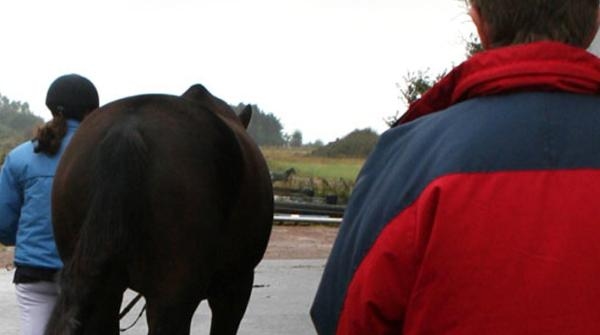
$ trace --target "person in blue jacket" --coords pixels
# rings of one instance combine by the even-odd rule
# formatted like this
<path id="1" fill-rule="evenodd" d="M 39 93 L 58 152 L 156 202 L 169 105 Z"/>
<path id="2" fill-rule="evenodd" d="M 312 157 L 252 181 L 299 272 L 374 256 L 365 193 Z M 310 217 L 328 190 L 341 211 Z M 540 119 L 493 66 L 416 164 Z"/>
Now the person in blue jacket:
<path id="1" fill-rule="evenodd" d="M 47 93 L 46 104 L 54 118 L 38 129 L 35 138 L 18 146 L 6 155 L 0 174 L 0 243 L 15 247 L 14 264 L 16 269 L 14 275 L 17 298 L 21 314 L 21 335 L 43 334 L 57 296 L 58 288 L 54 281 L 55 275 L 62 266 L 55 244 L 51 219 L 51 189 L 56 168 L 62 153 L 82 120 L 86 115 L 99 106 L 99 97 L 95 87 L 91 81 L 77 74 L 69 74 L 57 78 L 50 86 Z"/>

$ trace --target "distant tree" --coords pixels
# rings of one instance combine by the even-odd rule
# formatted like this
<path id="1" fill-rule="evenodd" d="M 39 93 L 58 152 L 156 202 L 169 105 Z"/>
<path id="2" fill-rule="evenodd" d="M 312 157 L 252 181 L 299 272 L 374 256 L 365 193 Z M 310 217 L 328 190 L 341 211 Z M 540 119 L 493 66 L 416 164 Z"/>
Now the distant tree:
<path id="1" fill-rule="evenodd" d="M 331 157 L 353 157 L 362 158 L 367 157 L 374 147 L 378 140 L 379 136 L 374 130 L 369 128 L 361 130 L 355 130 L 344 137 L 314 150 L 311 154 L 312 156 Z"/>
<path id="2" fill-rule="evenodd" d="M 23 103 L 19 101 L 12 101 L 7 97 L 0 94 L 0 113 L 17 113 L 32 114 L 29 108 L 29 106 L 27 102 Z"/>
<path id="3" fill-rule="evenodd" d="M 289 141 L 289 145 L 292 147 L 298 147 L 302 146 L 303 142 L 302 134 L 299 130 L 295 130 L 292 134 Z"/>
<path id="4" fill-rule="evenodd" d="M 429 69 L 424 71 L 410 72 L 403 78 L 403 84 L 396 84 L 396 85 L 400 92 L 401 107 L 402 112 L 398 109 L 394 115 L 383 120 L 391 127 L 404 112 L 407 106 L 417 100 L 427 91 L 439 81 L 448 72 L 445 71 L 432 77 Z M 466 57 L 468 58 L 477 53 L 483 51 L 483 47 L 479 39 L 475 34 L 471 33 L 464 41 L 466 50 Z"/>
<path id="5" fill-rule="evenodd" d="M 305 146 L 308 147 L 316 148 L 323 147 L 324 145 L 323 141 L 319 139 L 315 140 L 316 141 L 306 143 Z"/>
<path id="6" fill-rule="evenodd" d="M 23 103 L 19 101 L 12 101 L 8 98 L 0 94 L 0 159 L 3 160 L 6 153 L 20 143 L 32 137 L 34 129 L 39 125 L 45 121 L 31 112 L 27 103 Z"/>
<path id="7" fill-rule="evenodd" d="M 43 122 L 43 120 L 33 114 L 30 110 L 28 103 L 23 103 L 19 101 L 10 101 L 7 97 L 0 94 L 0 123 L 10 128 L 19 130 L 30 127 L 37 122 Z"/>
<path id="8" fill-rule="evenodd" d="M 404 80 L 407 84 L 406 88 L 400 89 L 402 95 L 402 99 L 408 104 L 409 104 L 421 98 L 421 96 L 433 86 L 443 75 L 438 75 L 433 80 L 429 73 L 430 69 L 423 71 L 413 72 L 409 72 L 404 78 Z"/>
<path id="9" fill-rule="evenodd" d="M 472 33 L 464 40 L 466 47 L 466 57 L 468 58 L 475 54 L 484 50 L 484 49 L 479 38 L 476 34 Z"/>
<path id="10" fill-rule="evenodd" d="M 287 133 L 283 133 L 283 136 L 282 134 L 284 145 L 289 146 L 290 146 L 291 139 L 291 135 Z"/>
<path id="11" fill-rule="evenodd" d="M 283 128 L 279 119 L 271 113 L 267 114 L 260 110 L 256 105 L 252 105 L 253 111 L 252 117 L 248 129 L 249 134 L 256 142 L 259 146 L 283 146 L 288 142 L 284 139 Z M 238 104 L 238 106 L 233 106 L 233 109 L 238 113 L 246 106 L 243 104 Z"/>
<path id="12" fill-rule="evenodd" d="M 422 95 L 427 91 L 445 75 L 445 73 L 440 74 L 433 78 L 431 76 L 428 69 L 424 71 L 410 72 L 409 71 L 403 79 L 404 83 L 403 85 L 396 83 L 396 86 L 400 92 L 400 99 L 402 102 L 402 107 L 408 106 L 415 101 L 421 98 Z M 404 112 L 405 111 L 396 110 L 395 115 L 384 120 L 391 127 Z"/>

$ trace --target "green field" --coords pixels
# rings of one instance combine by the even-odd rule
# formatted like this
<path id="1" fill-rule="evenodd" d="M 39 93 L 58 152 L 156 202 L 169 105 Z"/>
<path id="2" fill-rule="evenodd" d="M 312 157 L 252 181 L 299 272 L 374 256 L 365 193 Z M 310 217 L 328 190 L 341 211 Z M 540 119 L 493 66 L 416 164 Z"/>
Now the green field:
<path id="1" fill-rule="evenodd" d="M 358 174 L 361 168 L 364 163 L 364 159 L 350 158 L 336 158 L 314 157 L 309 155 L 311 150 L 304 148 L 281 148 L 267 147 L 261 149 L 266 159 L 271 171 L 278 172 L 282 172 L 290 168 L 295 168 L 297 176 L 304 177 L 314 177 L 326 179 L 342 179 L 353 182 Z"/>
<path id="2" fill-rule="evenodd" d="M 281 173 L 291 168 L 297 172 L 286 181 L 275 181 L 273 185 L 275 189 L 286 190 L 310 190 L 318 197 L 324 197 L 333 195 L 337 196 L 339 203 L 346 203 L 351 193 L 354 186 L 354 182 L 364 163 L 364 159 L 350 158 L 338 158 L 316 157 L 310 155 L 311 150 L 304 148 L 278 148 L 268 147 L 261 149 L 272 172 Z"/>

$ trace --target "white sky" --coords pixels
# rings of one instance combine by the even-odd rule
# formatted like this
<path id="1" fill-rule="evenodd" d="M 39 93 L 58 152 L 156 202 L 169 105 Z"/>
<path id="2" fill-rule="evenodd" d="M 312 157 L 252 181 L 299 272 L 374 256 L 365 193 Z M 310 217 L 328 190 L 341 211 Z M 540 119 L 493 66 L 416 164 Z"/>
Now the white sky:
<path id="1" fill-rule="evenodd" d="M 257 104 L 261 110 L 278 116 L 287 134 L 300 129 L 305 142 L 320 139 L 327 143 L 354 130 L 370 127 L 380 132 L 386 129 L 383 119 L 392 115 L 401 107 L 396 86 L 408 72 L 430 68 L 433 75 L 465 59 L 464 38 L 474 31 L 467 15 L 464 1 L 454 0 L 106 0 L 99 1 L 70 0 L 9 0 L 0 2 L 0 25 L 2 48 L 0 59 L 0 93 L 13 100 L 28 102 L 33 112 L 47 119 L 51 116 L 44 104 L 46 91 L 52 80 L 65 73 L 79 73 L 93 81 L 99 91 L 101 104 L 126 96 L 147 93 L 181 94 L 194 83 L 202 83 L 215 95 L 234 105 L 240 102 Z"/>

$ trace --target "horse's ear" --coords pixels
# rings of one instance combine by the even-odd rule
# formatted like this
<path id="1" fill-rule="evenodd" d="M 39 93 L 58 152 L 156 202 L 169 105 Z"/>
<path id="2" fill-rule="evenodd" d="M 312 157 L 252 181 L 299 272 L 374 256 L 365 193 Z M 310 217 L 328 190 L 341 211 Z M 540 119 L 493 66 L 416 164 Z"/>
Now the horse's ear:
<path id="1" fill-rule="evenodd" d="M 247 105 L 238 116 L 244 127 L 245 128 L 247 129 L 251 119 L 252 113 L 252 109 L 251 105 Z"/>
<path id="2" fill-rule="evenodd" d="M 199 84 L 194 84 L 196 85 L 191 86 L 187 91 L 182 94 L 182 97 L 185 98 L 195 101 L 205 101 L 207 97 L 212 97 L 211 93 L 203 86 Z"/>

